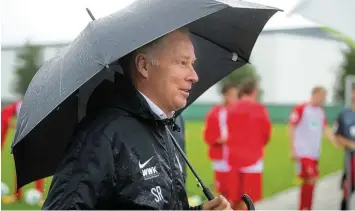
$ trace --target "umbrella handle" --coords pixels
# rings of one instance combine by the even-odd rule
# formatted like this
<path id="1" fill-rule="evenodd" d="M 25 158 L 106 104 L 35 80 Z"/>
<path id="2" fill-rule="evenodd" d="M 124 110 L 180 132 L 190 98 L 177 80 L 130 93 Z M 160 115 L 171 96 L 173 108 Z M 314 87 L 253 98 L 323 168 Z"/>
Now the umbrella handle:
<path id="1" fill-rule="evenodd" d="M 242 198 L 243 202 L 247 205 L 248 210 L 255 210 L 255 208 L 254 204 L 252 200 L 247 194 L 243 194 Z"/>
<path id="2" fill-rule="evenodd" d="M 249 211 L 250 210 L 255 210 L 255 208 L 254 204 L 252 200 L 247 194 L 243 194 L 243 196 L 241 198 L 246 205 Z M 215 199 L 214 198 L 213 194 L 209 188 L 205 187 L 203 190 L 203 191 L 205 195 L 208 199 L 209 200 Z"/>

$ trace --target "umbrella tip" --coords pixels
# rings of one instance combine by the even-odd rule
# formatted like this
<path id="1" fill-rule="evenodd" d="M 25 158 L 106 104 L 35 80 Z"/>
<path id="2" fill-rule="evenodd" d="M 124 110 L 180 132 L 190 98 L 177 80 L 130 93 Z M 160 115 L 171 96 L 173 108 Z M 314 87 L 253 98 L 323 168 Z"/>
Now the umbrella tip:
<path id="1" fill-rule="evenodd" d="M 89 8 L 86 8 L 87 13 L 88 13 L 92 20 L 95 20 L 95 18 L 91 12 Z"/>

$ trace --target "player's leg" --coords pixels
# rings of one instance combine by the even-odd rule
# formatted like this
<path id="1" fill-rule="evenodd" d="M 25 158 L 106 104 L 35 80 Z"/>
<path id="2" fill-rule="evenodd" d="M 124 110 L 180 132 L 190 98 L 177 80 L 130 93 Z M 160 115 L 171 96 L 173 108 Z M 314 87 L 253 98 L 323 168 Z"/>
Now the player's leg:
<path id="1" fill-rule="evenodd" d="M 262 198 L 262 172 L 246 172 L 241 174 L 242 182 L 242 192 L 243 194 L 247 194 L 252 200 L 255 203 L 261 200 Z M 245 203 L 244 202 L 240 204 L 239 209 L 246 210 L 247 210 L 247 207 Z"/>
<path id="2" fill-rule="evenodd" d="M 219 193 L 218 194 L 220 193 L 220 188 L 221 184 L 220 183 L 221 179 L 220 176 L 220 172 L 215 170 L 214 171 L 214 183 L 215 193 Z"/>
<path id="3" fill-rule="evenodd" d="M 44 191 L 44 185 L 45 181 L 44 179 L 40 179 L 35 182 L 36 184 L 36 189 L 42 194 L 42 198 L 39 202 L 38 204 L 41 208 L 43 205 L 44 201 L 43 197 Z"/>
<path id="4" fill-rule="evenodd" d="M 231 169 L 227 175 L 228 179 L 227 182 L 228 186 L 227 193 L 228 200 L 231 204 L 232 209 L 234 210 L 238 210 L 240 206 L 241 202 L 241 195 L 242 197 L 241 188 L 241 175 L 239 169 Z"/>
<path id="5" fill-rule="evenodd" d="M 227 176 L 230 169 L 226 161 L 224 160 L 213 161 L 214 176 L 215 182 L 214 181 L 215 187 L 215 192 L 216 192 L 223 195 L 223 196 L 227 197 L 228 192 L 227 194 L 228 185 L 227 180 L 228 180 Z"/>
<path id="6" fill-rule="evenodd" d="M 5 144 L 5 138 L 1 137 L 1 151 L 3 151 Z"/>
<path id="7" fill-rule="evenodd" d="M 37 190 L 43 194 L 44 190 L 44 179 L 40 179 L 35 182 L 36 188 Z"/>
<path id="8" fill-rule="evenodd" d="M 346 161 L 344 166 L 344 173 L 342 179 L 342 185 L 343 195 L 341 203 L 341 210 L 349 210 L 348 203 L 349 205 L 348 200 L 351 195 L 354 191 L 355 181 L 354 182 L 355 172 L 355 155 L 353 152 L 350 159 L 350 165 L 347 166 L 348 163 Z M 350 173 L 351 177 L 351 190 L 349 190 L 349 183 L 347 173 Z M 348 169 L 349 168 L 351 169 Z"/>
<path id="9" fill-rule="evenodd" d="M 3 199 L 3 203 L 6 204 L 11 204 L 17 201 L 18 200 L 20 200 L 22 196 L 22 191 L 21 189 L 17 190 L 17 179 L 15 174 L 14 181 L 14 189 L 13 193 L 7 196 L 4 196 Z"/>
<path id="10" fill-rule="evenodd" d="M 15 182 L 15 186 L 14 184 L 15 189 L 14 192 L 15 190 L 16 200 L 20 200 L 22 197 L 22 189 L 21 188 L 17 189 L 17 177 L 15 176 L 14 180 Z"/>
<path id="11" fill-rule="evenodd" d="M 216 181 L 215 183 L 217 184 L 216 187 L 217 192 L 227 198 L 228 198 L 228 172 L 216 172 Z"/>
<path id="12" fill-rule="evenodd" d="M 299 210 L 312 210 L 314 189 L 318 176 L 319 172 L 318 171 L 318 162 L 315 160 L 308 158 L 302 158 L 299 160 L 300 164 L 300 169 L 299 176 L 302 180 L 301 190 L 300 193 L 300 197 Z"/>

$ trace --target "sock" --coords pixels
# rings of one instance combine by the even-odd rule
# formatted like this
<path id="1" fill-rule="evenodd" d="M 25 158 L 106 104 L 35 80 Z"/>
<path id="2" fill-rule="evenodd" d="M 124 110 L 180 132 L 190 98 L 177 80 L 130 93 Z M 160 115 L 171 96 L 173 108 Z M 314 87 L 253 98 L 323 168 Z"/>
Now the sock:
<path id="1" fill-rule="evenodd" d="M 17 200 L 21 199 L 22 195 L 22 189 L 20 189 L 16 192 L 16 196 Z"/>
<path id="2" fill-rule="evenodd" d="M 341 204 L 341 210 L 348 210 L 347 207 L 347 200 L 348 192 L 346 184 L 347 184 L 346 181 L 347 180 L 344 180 L 343 185 L 343 198 Z"/>
<path id="3" fill-rule="evenodd" d="M 341 203 L 341 210 L 347 210 L 347 200 L 345 199 L 343 199 Z"/>
<path id="4" fill-rule="evenodd" d="M 22 189 L 18 189 L 17 191 L 17 177 L 15 177 L 15 183 L 14 188 L 15 186 L 15 191 L 13 191 L 17 194 L 16 195 L 17 200 L 21 199 L 22 195 Z"/>
<path id="5" fill-rule="evenodd" d="M 301 188 L 301 194 L 300 199 L 301 197 L 300 204 L 299 210 L 311 210 L 312 208 L 313 196 L 314 184 L 310 184 L 304 183 Z"/>
<path id="6" fill-rule="evenodd" d="M 44 179 L 40 179 L 35 182 L 36 184 L 36 189 L 43 194 L 44 186 L 43 188 L 44 184 Z"/>

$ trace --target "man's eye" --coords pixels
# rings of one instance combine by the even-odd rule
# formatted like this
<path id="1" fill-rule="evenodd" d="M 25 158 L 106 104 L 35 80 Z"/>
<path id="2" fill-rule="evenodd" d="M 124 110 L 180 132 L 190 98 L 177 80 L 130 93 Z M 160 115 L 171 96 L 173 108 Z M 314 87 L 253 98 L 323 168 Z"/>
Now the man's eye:
<path id="1" fill-rule="evenodd" d="M 187 61 L 180 61 L 180 64 L 185 66 L 189 64 L 188 63 Z"/>

